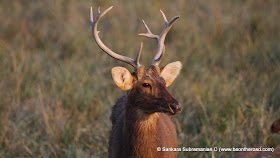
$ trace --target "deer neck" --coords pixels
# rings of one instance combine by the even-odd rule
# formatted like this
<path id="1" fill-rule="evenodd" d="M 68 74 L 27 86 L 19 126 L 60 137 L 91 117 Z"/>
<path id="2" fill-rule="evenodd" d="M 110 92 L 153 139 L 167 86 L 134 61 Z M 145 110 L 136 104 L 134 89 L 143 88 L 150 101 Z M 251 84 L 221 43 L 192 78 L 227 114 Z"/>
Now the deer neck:
<path id="1" fill-rule="evenodd" d="M 145 154 L 145 157 L 155 157 L 158 155 L 149 155 L 149 156 L 146 154 L 157 154 L 156 149 L 159 141 L 158 133 L 159 135 L 158 128 L 158 123 L 159 117 L 158 113 L 149 114 L 145 113 L 139 109 L 135 108 L 135 106 L 133 107 L 127 106 L 126 113 L 126 123 L 127 141 L 129 142 L 132 155 L 130 156 L 135 157 L 143 157 L 143 154 Z"/>

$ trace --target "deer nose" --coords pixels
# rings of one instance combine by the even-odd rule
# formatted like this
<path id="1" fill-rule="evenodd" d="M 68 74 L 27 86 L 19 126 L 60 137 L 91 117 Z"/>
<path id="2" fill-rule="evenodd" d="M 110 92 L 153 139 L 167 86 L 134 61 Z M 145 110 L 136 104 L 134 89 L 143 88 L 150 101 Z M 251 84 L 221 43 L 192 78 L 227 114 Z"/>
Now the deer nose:
<path id="1" fill-rule="evenodd" d="M 174 103 L 170 104 L 170 107 L 175 115 L 180 113 L 181 111 L 181 104 L 179 103 Z"/>

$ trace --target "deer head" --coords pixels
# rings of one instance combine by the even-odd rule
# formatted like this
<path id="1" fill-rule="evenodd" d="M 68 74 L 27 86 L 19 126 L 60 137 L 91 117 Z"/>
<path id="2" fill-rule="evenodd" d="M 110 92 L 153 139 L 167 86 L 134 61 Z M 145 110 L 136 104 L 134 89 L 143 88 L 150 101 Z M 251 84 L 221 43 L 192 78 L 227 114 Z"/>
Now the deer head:
<path id="1" fill-rule="evenodd" d="M 166 17 L 162 11 L 161 11 L 163 18 L 165 22 L 165 26 L 161 34 L 157 35 L 153 34 L 147 26 L 143 20 L 147 33 L 138 34 L 146 37 L 158 40 L 158 49 L 156 54 L 153 60 L 151 65 L 146 69 L 145 66 L 141 65 L 139 61 L 142 49 L 142 42 L 138 52 L 136 59 L 134 60 L 128 57 L 118 54 L 114 52 L 104 45 L 104 44 L 100 39 L 98 35 L 99 31 L 97 31 L 97 25 L 99 21 L 106 13 L 112 9 L 112 5 L 111 7 L 100 13 L 100 8 L 98 8 L 98 14 L 93 20 L 92 7 L 90 13 L 90 19 L 92 31 L 93 36 L 99 47 L 106 53 L 110 56 L 116 59 L 124 62 L 129 64 L 134 67 L 134 72 L 130 73 L 126 68 L 122 67 L 114 67 L 112 70 L 112 75 L 113 79 L 117 86 L 124 90 L 127 90 L 128 92 L 127 102 L 146 113 L 163 112 L 170 115 L 174 115 L 181 112 L 181 104 L 171 96 L 167 89 L 167 87 L 171 85 L 179 73 L 182 66 L 181 62 L 177 61 L 169 64 L 162 68 L 158 67 L 163 57 L 165 50 L 164 42 L 166 36 L 176 19 L 180 18 L 176 15 L 169 23 L 166 18 Z"/>

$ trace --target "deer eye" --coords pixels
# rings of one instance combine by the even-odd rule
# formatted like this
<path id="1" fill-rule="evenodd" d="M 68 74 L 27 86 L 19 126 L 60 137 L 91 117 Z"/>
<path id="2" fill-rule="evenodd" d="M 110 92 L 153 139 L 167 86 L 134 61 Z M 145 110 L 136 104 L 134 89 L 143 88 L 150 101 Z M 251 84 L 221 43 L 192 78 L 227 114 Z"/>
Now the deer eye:
<path id="1" fill-rule="evenodd" d="M 142 86 L 145 87 L 151 87 L 151 85 L 147 83 L 143 83 Z"/>

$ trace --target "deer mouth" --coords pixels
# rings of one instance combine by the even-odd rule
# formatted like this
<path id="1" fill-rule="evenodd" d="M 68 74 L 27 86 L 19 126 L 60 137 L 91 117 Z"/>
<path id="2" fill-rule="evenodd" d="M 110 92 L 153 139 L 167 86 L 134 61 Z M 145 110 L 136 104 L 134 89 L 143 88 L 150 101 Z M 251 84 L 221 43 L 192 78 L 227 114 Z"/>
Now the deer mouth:
<path id="1" fill-rule="evenodd" d="M 181 104 L 179 103 L 175 104 L 169 104 L 169 108 L 171 112 L 175 115 L 179 114 L 180 112 L 181 114 L 182 107 L 181 109 Z"/>
<path id="2" fill-rule="evenodd" d="M 166 108 L 161 108 L 162 112 L 163 112 L 169 115 L 176 115 L 180 113 L 181 113 L 181 108 L 182 110 L 181 105 L 182 104 L 177 103 L 179 104 L 169 104 L 168 109 Z"/>

